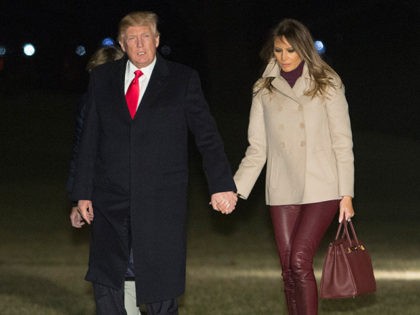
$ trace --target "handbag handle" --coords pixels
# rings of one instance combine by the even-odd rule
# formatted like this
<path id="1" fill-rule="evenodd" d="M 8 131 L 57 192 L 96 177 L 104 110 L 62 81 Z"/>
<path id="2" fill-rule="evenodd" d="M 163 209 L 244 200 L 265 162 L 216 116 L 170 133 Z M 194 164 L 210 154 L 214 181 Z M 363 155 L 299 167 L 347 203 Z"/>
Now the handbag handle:
<path id="1" fill-rule="evenodd" d="M 350 246 L 346 249 L 348 253 L 352 251 L 359 250 L 357 249 L 365 250 L 364 246 L 360 244 L 356 233 L 353 224 L 351 220 L 343 220 L 339 225 L 336 235 L 335 240 L 346 238 Z M 352 235 L 353 238 L 349 237 L 351 236 L 350 235 L 348 228 L 348 224 L 350 227 L 350 231 Z M 355 244 L 353 244 L 353 239 L 354 239 Z M 340 231 L 341 233 L 341 238 L 340 235 Z"/>
<path id="2" fill-rule="evenodd" d="M 359 241 L 352 222 L 350 219 L 346 224 L 348 224 L 350 226 L 351 232 L 355 240 L 357 245 L 359 245 Z"/>

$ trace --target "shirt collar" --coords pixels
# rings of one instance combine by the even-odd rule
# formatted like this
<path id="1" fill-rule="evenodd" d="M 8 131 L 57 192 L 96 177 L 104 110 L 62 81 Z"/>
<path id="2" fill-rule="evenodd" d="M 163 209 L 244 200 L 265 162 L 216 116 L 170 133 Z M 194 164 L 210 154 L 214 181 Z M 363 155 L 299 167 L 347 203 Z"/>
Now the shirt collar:
<path id="1" fill-rule="evenodd" d="M 141 70 L 144 76 L 150 78 L 153 70 L 156 63 L 157 58 L 155 56 L 154 60 L 147 66 L 143 68 L 138 68 L 129 60 L 128 59 L 127 68 L 127 74 L 131 75 L 129 76 L 134 76 L 134 71 L 139 70 Z"/>

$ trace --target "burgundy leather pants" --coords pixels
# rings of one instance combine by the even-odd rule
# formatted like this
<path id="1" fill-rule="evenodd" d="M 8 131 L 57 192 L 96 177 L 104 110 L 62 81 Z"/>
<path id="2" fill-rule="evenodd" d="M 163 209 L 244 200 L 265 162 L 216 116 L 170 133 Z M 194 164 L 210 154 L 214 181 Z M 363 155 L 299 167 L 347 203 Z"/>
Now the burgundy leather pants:
<path id="1" fill-rule="evenodd" d="M 299 205 L 270 206 L 270 210 L 277 248 L 281 264 L 285 295 L 289 315 L 316 315 L 318 312 L 318 296 L 316 280 L 314 275 L 313 266 L 313 258 L 325 233 L 337 212 L 339 205 L 339 200 L 332 200 L 323 202 Z"/>

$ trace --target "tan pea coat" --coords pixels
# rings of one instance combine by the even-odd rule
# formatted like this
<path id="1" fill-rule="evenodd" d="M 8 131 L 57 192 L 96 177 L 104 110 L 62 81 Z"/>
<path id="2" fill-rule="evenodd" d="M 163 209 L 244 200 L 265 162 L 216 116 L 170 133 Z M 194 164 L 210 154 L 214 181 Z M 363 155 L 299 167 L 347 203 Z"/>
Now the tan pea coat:
<path id="1" fill-rule="evenodd" d="M 304 92 L 309 88 L 311 81 L 306 64 L 304 67 L 302 76 L 297 80 L 293 88 L 280 75 L 278 64 L 274 60 L 268 64 L 262 78 L 274 77 L 272 93 L 266 89 L 260 90 L 253 98 L 249 120 L 248 137 L 249 145 L 234 177 L 238 193 L 247 199 L 263 167 L 267 163 L 266 174 L 266 204 L 273 205 L 302 204 L 337 199 L 345 195 L 353 196 L 354 174 L 354 162 L 352 136 L 347 102 L 344 93 L 344 89 L 338 77 L 334 83 L 339 87 L 329 89 L 327 98 L 305 96 Z"/>

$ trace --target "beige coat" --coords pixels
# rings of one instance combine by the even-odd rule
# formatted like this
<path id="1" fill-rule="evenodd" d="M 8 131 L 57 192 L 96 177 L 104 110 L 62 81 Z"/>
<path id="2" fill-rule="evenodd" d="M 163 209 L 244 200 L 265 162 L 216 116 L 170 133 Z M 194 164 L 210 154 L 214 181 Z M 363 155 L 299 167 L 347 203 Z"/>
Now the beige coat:
<path id="1" fill-rule="evenodd" d="M 308 69 L 305 64 L 302 76 L 297 80 L 293 88 L 280 75 L 280 69 L 273 60 L 265 70 L 263 77 L 276 77 L 272 82 L 274 88 L 271 93 L 266 89 L 261 90 L 254 96 L 250 113 L 248 136 L 249 145 L 234 178 L 239 194 L 247 199 L 263 167 L 267 162 L 266 177 L 266 204 L 271 205 L 302 204 L 337 199 L 345 195 L 353 196 L 354 172 L 354 160 L 352 148 L 352 135 L 348 110 L 348 106 L 344 93 L 344 89 L 338 77 L 335 83 L 339 86 L 335 89 L 330 88 L 327 98 L 316 97 L 312 98 L 304 95 L 310 84 Z"/>

